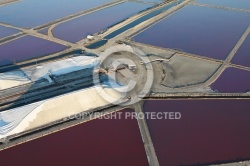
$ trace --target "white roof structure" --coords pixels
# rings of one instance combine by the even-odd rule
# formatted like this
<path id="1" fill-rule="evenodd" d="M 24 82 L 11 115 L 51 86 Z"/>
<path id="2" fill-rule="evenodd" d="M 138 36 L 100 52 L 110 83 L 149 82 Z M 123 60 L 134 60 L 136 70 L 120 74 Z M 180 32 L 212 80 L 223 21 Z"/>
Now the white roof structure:
<path id="1" fill-rule="evenodd" d="M 14 70 L 16 71 L 12 71 L 4 73 L 0 73 L 0 90 L 6 89 L 17 86 L 25 84 L 32 82 L 31 81 L 25 74 L 22 70 Z"/>
<path id="2" fill-rule="evenodd" d="M 89 68 L 96 66 L 99 62 L 99 59 L 95 57 L 85 56 L 76 56 L 78 57 L 74 57 L 58 61 L 48 63 L 37 66 L 28 67 L 13 71 L 4 73 L 0 73 L 0 90 L 2 90 L 29 83 L 36 81 L 43 78 L 47 79 L 49 82 L 53 82 L 52 81 L 49 76 L 51 74 L 56 76 L 65 74 L 84 69 Z"/>
<path id="3" fill-rule="evenodd" d="M 69 73 L 76 71 L 81 70 L 88 68 L 91 68 L 95 66 L 99 63 L 98 58 L 91 57 L 85 56 L 78 56 L 80 57 L 75 57 L 67 59 L 60 61 L 54 62 L 43 66 L 40 70 L 44 70 L 51 73 L 53 75 L 61 75 Z"/>

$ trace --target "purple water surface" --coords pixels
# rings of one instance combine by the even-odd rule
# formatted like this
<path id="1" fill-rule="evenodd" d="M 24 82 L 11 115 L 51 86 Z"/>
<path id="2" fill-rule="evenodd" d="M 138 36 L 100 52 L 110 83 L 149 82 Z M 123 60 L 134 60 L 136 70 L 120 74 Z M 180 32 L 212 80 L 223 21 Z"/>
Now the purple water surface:
<path id="1" fill-rule="evenodd" d="M 41 33 L 45 35 L 48 35 L 48 32 L 49 28 L 45 28 L 39 31 L 39 33 Z"/>
<path id="2" fill-rule="evenodd" d="M 160 165 L 167 166 L 192 165 L 207 165 L 211 163 L 216 163 L 234 161 L 234 160 L 238 161 L 250 159 L 250 142 L 249 144 L 250 136 L 250 123 L 249 119 L 250 115 L 249 107 L 250 100 L 238 100 L 230 99 L 224 100 L 215 99 L 211 100 L 158 100 L 146 101 L 144 105 L 144 112 L 181 112 L 181 120 L 151 119 L 147 120 L 148 125 Z"/>
<path id="3" fill-rule="evenodd" d="M 245 9 L 249 9 L 250 11 L 250 1 L 248 0 L 196 0 L 197 2 L 202 3 L 215 5 L 220 6 L 235 8 Z"/>
<path id="4" fill-rule="evenodd" d="M 165 1 L 163 0 L 143 0 L 143 2 L 145 2 L 150 3 L 148 2 L 161 3 Z"/>
<path id="5" fill-rule="evenodd" d="M 14 34 L 20 32 L 19 30 L 15 29 L 2 26 L 0 26 L 0 38 L 3 38 Z"/>
<path id="6" fill-rule="evenodd" d="M 43 166 L 48 165 L 55 166 L 59 165 L 66 166 L 70 165 L 75 166 L 148 166 L 147 158 L 137 122 L 135 119 L 124 119 L 125 112 L 132 112 L 132 110 L 126 109 L 122 111 L 122 119 L 117 120 L 115 119 L 101 119 L 93 120 L 47 136 L 14 147 L 0 152 L 0 162 L 6 166 L 17 166 L 21 164 L 27 166 Z"/>
<path id="7" fill-rule="evenodd" d="M 218 59 L 225 59 L 228 55 L 247 28 L 250 24 L 250 13 L 231 11 L 227 10 L 223 10 L 212 8 L 189 5 L 157 24 L 134 37 L 135 41 L 153 45 L 166 48 L 180 49 L 186 52 L 200 55 Z"/>
<path id="8" fill-rule="evenodd" d="M 10 5 L 2 6 L 0 9 L 1 12 L 0 17 L 1 22 L 7 23 L 13 25 L 21 27 L 27 27 L 29 28 L 44 24 L 63 17 L 85 10 L 104 4 L 113 1 L 111 0 L 76 0 L 72 1 L 66 0 L 52 0 L 54 1 L 48 0 L 23 0 L 18 3 L 14 3 Z"/>
<path id="9" fill-rule="evenodd" d="M 18 62 L 34 58 L 36 58 L 47 55 L 62 51 L 68 47 L 53 42 L 38 38 L 31 36 L 25 36 L 5 44 L 1 45 L 0 46 L 0 64 L 1 66 L 11 64 L 15 61 Z"/>
<path id="10" fill-rule="evenodd" d="M 211 86 L 212 89 L 222 93 L 244 93 L 250 91 L 250 71 L 247 71 L 235 68 L 227 68 L 222 74 Z"/>
<path id="11" fill-rule="evenodd" d="M 248 35 L 248 36 L 241 47 L 239 49 L 235 55 L 232 61 L 232 63 L 235 63 L 236 64 L 245 66 L 250 67 L 250 35 Z"/>
<path id="12" fill-rule="evenodd" d="M 126 2 L 103 10 L 83 16 L 79 18 L 69 21 L 59 25 L 54 29 L 53 34 L 58 38 L 72 42 L 76 42 L 84 38 L 88 35 L 91 35 L 102 30 L 104 30 L 110 26 L 119 22 L 139 12 L 152 6 L 153 5 L 139 3 L 131 2 Z"/>

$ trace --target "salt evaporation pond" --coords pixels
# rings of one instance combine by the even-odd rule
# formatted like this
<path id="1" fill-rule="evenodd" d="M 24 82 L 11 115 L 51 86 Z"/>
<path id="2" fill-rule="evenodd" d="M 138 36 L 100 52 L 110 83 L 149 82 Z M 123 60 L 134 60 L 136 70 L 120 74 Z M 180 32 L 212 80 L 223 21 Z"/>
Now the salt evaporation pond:
<path id="1" fill-rule="evenodd" d="M 245 66 L 250 67 L 250 35 L 248 35 L 248 36 L 242 45 L 236 53 L 232 61 L 232 63 L 235 63 L 236 64 Z"/>
<path id="2" fill-rule="evenodd" d="M 234 161 L 250 160 L 250 146 L 249 142 L 250 138 L 250 123 L 249 119 L 250 115 L 249 106 L 250 100 L 243 100 L 227 99 L 223 100 L 217 99 L 211 100 L 156 100 L 146 101 L 144 105 L 144 112 L 181 112 L 181 120 L 175 120 L 155 119 L 147 120 L 148 125 L 160 165 L 166 166 L 193 165 L 208 165 L 212 163 L 216 164 Z"/>
<path id="3" fill-rule="evenodd" d="M 180 2 L 181 1 L 177 1 L 170 3 L 167 5 L 151 12 L 133 21 L 118 29 L 103 37 L 106 40 L 98 41 L 88 46 L 86 48 L 95 49 L 102 46 L 108 42 L 107 40 L 109 40 L 119 35 L 145 21 L 159 14 L 164 11 L 169 9 L 174 6 L 179 4 Z"/>
<path id="4" fill-rule="evenodd" d="M 235 8 L 246 9 L 250 10 L 250 4 L 249 0 L 195 0 L 199 3 L 202 3 L 214 5 L 220 6 L 227 7 Z"/>
<path id="5" fill-rule="evenodd" d="M 121 119 L 98 119 L 87 122 L 64 130 L 26 143 L 14 147 L 0 152 L 0 162 L 5 163 L 8 161 L 7 165 L 20 165 L 31 166 L 35 165 L 39 166 L 52 165 L 75 165 L 98 166 L 102 165 L 127 166 L 129 165 L 134 166 L 147 166 L 148 163 L 144 147 L 136 119 L 125 119 L 125 112 L 134 112 L 129 109 L 121 110 L 122 114 Z M 13 160 L 13 156 L 15 156 L 15 160 Z"/>
<path id="6" fill-rule="evenodd" d="M 250 71 L 247 71 L 230 67 L 232 68 L 227 68 L 222 74 L 211 86 L 212 89 L 221 93 L 244 93 L 250 91 Z"/>
<path id="7" fill-rule="evenodd" d="M 40 1 L 36 0 L 23 0 L 19 2 L 11 4 L 11 5 L 2 6 L 0 7 L 1 13 L 0 18 L 1 22 L 7 23 L 13 25 L 21 27 L 27 27 L 29 28 L 44 24 L 63 17 L 85 10 L 104 4 L 113 1 L 111 0 L 93 0 L 89 1 L 83 0 L 74 0 L 73 4 L 72 1 L 64 0 L 44 0 Z"/>
<path id="8" fill-rule="evenodd" d="M 18 62 L 34 58 L 36 58 L 54 53 L 65 50 L 68 47 L 53 42 L 38 38 L 31 36 L 25 36 L 5 44 L 0 45 L 0 53 L 1 51 L 0 60 L 0 66 L 12 64 L 15 62 Z"/>
<path id="9" fill-rule="evenodd" d="M 134 37 L 134 40 L 140 42 L 152 45 L 166 48 L 179 49 L 183 51 L 213 58 L 218 59 L 225 59 L 230 52 L 241 36 L 246 30 L 250 23 L 250 13 L 231 11 L 212 8 L 189 5 L 172 15 Z"/>
<path id="10" fill-rule="evenodd" d="M 109 27 L 135 14 L 152 6 L 151 4 L 145 4 L 133 2 L 127 2 L 121 4 L 104 9 L 84 16 L 80 17 L 64 23 L 58 25 L 53 31 L 54 36 L 61 39 L 71 42 L 76 42 L 84 38 L 97 32 L 104 30 Z"/>
<path id="11" fill-rule="evenodd" d="M 2 26 L 0 26 L 0 38 L 3 38 L 14 34 L 20 32 L 19 30 L 15 29 Z"/>

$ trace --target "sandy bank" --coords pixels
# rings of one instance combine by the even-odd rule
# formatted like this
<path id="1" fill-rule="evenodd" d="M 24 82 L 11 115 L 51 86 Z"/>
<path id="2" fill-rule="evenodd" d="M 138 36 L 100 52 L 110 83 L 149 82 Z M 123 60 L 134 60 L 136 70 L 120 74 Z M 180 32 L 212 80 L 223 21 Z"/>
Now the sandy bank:
<path id="1" fill-rule="evenodd" d="M 7 131 L 7 133 L 0 135 L 0 139 L 1 138 L 29 130 L 37 128 L 42 126 L 68 117 L 85 111 L 89 111 L 98 108 L 104 107 L 110 104 L 110 102 L 106 101 L 103 97 L 99 95 L 99 90 L 104 90 L 108 95 L 112 96 L 115 100 L 119 99 L 123 96 L 116 91 L 108 87 L 104 88 L 97 86 L 90 88 L 81 90 L 64 95 L 59 96 L 51 99 L 31 104 L 21 107 L 10 110 L 5 111 L 0 113 L 0 120 L 7 124 L 0 126 L 0 131 Z M 17 124 L 15 125 L 8 125 L 10 124 Z"/>

